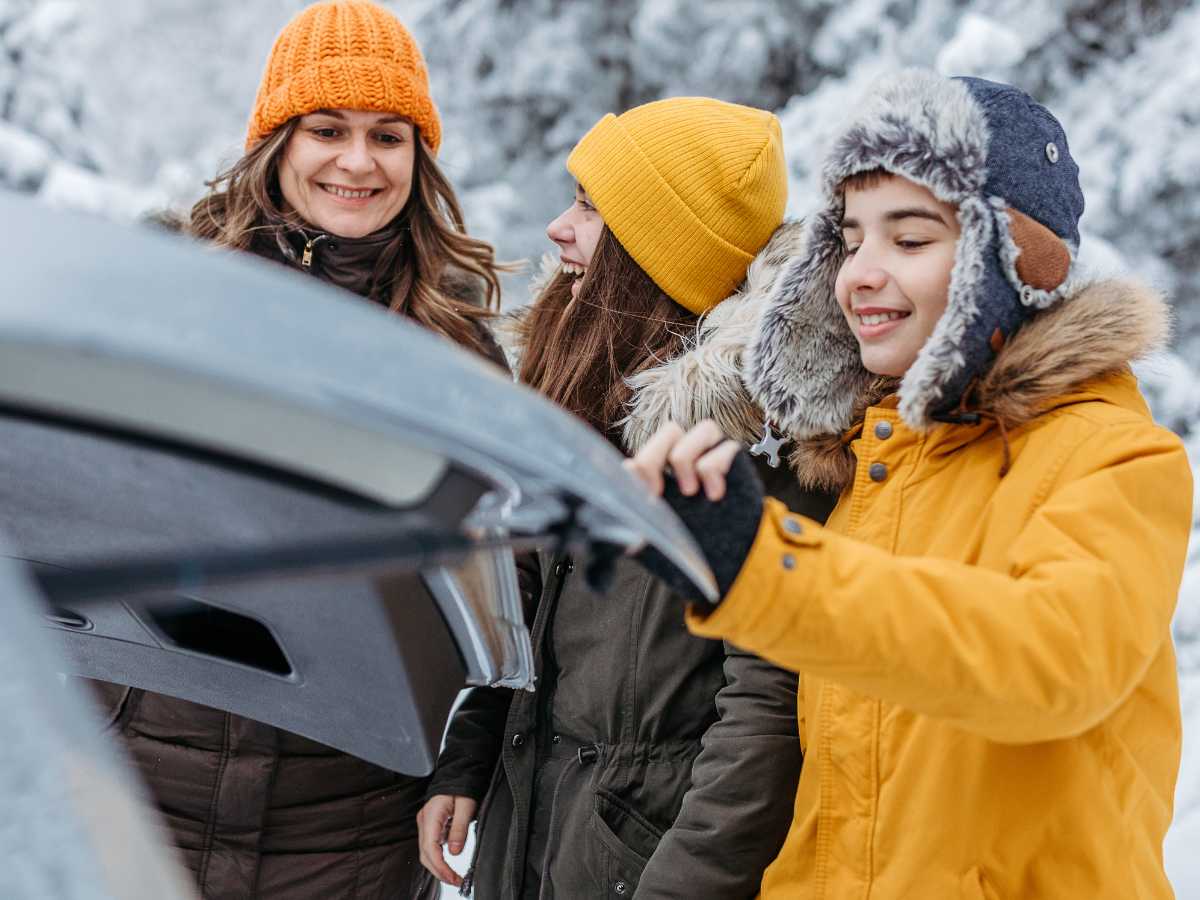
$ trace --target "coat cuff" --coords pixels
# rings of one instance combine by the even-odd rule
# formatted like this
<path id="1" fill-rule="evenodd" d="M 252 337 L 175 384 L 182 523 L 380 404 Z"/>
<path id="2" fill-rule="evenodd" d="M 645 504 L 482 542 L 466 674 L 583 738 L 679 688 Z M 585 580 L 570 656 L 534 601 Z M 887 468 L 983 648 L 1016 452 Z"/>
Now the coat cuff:
<path id="1" fill-rule="evenodd" d="M 824 545 L 824 528 L 812 519 L 790 512 L 784 504 L 773 498 L 767 498 L 754 543 L 728 594 L 714 607 L 696 604 L 688 608 L 686 619 L 689 630 L 700 637 L 729 640 L 740 646 L 753 646 L 762 642 L 752 639 L 763 630 L 778 631 L 771 625 L 777 614 L 775 599 L 786 577 L 788 592 L 804 592 L 813 577 L 813 551 Z"/>

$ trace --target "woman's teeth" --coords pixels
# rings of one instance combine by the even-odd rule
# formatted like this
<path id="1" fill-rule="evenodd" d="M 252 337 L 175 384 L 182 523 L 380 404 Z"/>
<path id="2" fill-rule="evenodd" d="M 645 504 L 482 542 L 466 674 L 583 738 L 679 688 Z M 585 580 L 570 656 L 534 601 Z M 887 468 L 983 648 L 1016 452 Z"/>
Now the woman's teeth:
<path id="1" fill-rule="evenodd" d="M 584 275 L 586 272 L 586 267 L 577 265 L 571 263 L 563 262 L 561 265 L 562 270 L 567 274 L 579 277 Z"/>
<path id="2" fill-rule="evenodd" d="M 327 192 L 344 199 L 363 199 L 372 195 L 376 189 L 350 190 L 331 185 L 322 184 L 321 187 Z"/>
<path id="3" fill-rule="evenodd" d="M 901 312 L 888 312 L 886 313 L 879 313 L 858 316 L 862 325 L 877 325 L 903 318 L 909 314 Z"/>

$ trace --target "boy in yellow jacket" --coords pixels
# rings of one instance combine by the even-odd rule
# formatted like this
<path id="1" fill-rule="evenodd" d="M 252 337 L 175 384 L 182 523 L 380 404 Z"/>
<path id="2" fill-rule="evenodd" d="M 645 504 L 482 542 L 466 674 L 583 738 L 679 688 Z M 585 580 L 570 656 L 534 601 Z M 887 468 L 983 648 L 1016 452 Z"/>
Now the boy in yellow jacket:
<path id="1" fill-rule="evenodd" d="M 725 595 L 717 606 L 693 606 L 687 622 L 696 633 L 732 642 L 802 674 L 799 707 L 805 762 L 789 838 L 761 885 L 763 898 L 948 898 L 1170 898 L 1162 860 L 1180 754 L 1180 713 L 1170 628 L 1191 526 L 1192 475 L 1180 441 L 1153 423 L 1128 364 L 1165 340 L 1169 315 L 1160 297 L 1131 281 L 1082 282 L 1075 268 L 1083 196 L 1062 128 L 1048 111 L 1011 86 L 909 70 L 880 81 L 842 129 L 824 168 L 825 206 L 807 220 L 805 249 L 781 275 L 745 364 L 744 379 L 774 428 L 790 439 L 810 482 L 840 489 L 840 502 L 825 527 L 765 501 L 741 450 L 710 423 L 661 431 L 630 465 L 653 490 L 663 490 L 706 552 Z"/>

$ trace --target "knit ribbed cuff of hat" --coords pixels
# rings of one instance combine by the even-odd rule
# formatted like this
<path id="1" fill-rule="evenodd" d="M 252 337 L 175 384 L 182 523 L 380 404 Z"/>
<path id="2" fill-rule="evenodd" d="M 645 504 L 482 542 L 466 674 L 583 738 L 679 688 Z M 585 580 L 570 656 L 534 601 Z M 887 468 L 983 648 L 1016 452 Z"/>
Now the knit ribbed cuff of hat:
<path id="1" fill-rule="evenodd" d="M 303 68 L 289 75 L 283 83 L 257 103 L 246 141 L 247 150 L 293 116 L 306 115 L 321 109 L 351 109 L 404 115 L 416 124 L 426 145 L 435 156 L 441 141 L 439 116 L 425 85 L 413 74 L 405 71 L 392 62 L 369 57 L 333 57 Z"/>
<path id="2" fill-rule="evenodd" d="M 568 158 L 567 168 L 587 192 L 604 221 L 628 253 L 669 297 L 695 314 L 703 314 L 735 291 L 754 256 L 724 240 L 705 225 L 673 190 L 615 116 L 609 113 L 588 132 Z"/>

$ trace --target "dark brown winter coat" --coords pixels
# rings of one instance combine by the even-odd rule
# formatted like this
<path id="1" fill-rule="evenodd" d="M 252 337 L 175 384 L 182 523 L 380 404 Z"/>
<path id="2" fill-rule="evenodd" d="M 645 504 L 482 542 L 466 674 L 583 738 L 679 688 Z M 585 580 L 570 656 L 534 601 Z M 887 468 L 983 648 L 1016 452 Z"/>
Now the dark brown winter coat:
<path id="1" fill-rule="evenodd" d="M 581 899 L 623 897 L 747 900 L 756 896 L 762 872 L 778 853 L 791 821 L 794 794 L 802 763 L 795 704 L 796 677 L 728 644 L 694 638 L 682 624 L 684 603 L 630 560 L 619 561 L 614 585 L 602 595 L 587 589 L 582 563 L 563 556 L 551 563 L 532 630 L 537 666 L 537 692 L 503 696 L 494 691 L 474 690 L 452 721 L 429 794 L 460 794 L 483 800 L 478 823 L 478 850 L 470 878 L 476 900 Z M 624 439 L 632 450 L 668 418 L 687 425 L 710 415 L 740 439 L 756 440 L 763 420 L 747 399 L 739 377 L 740 352 L 779 264 L 791 249 L 793 233 L 784 228 L 752 266 L 744 292 L 721 303 L 704 321 L 695 347 L 634 379 L 635 395 Z M 821 521 L 832 507 L 833 497 L 802 491 L 793 472 L 761 466 L 770 493 Z"/>
<path id="2" fill-rule="evenodd" d="M 192 870 L 204 898 L 262 898 L 268 900 L 406 900 L 414 894 L 413 877 L 419 870 L 416 819 L 426 793 L 427 779 L 401 775 L 286 731 L 236 715 L 142 690 L 95 682 L 111 732 L 120 737 L 154 797 L 188 869 Z M 371 296 L 371 271 L 379 240 L 368 237 L 359 241 L 338 240 L 334 249 L 319 245 L 309 272 L 364 296 Z M 296 244 L 303 239 L 295 233 L 281 243 L 265 235 L 254 251 L 289 266 L 297 264 Z M 480 286 L 457 271 L 443 286 L 461 300 L 482 303 Z M 490 358 L 507 369 L 501 350 L 484 330 Z"/>

